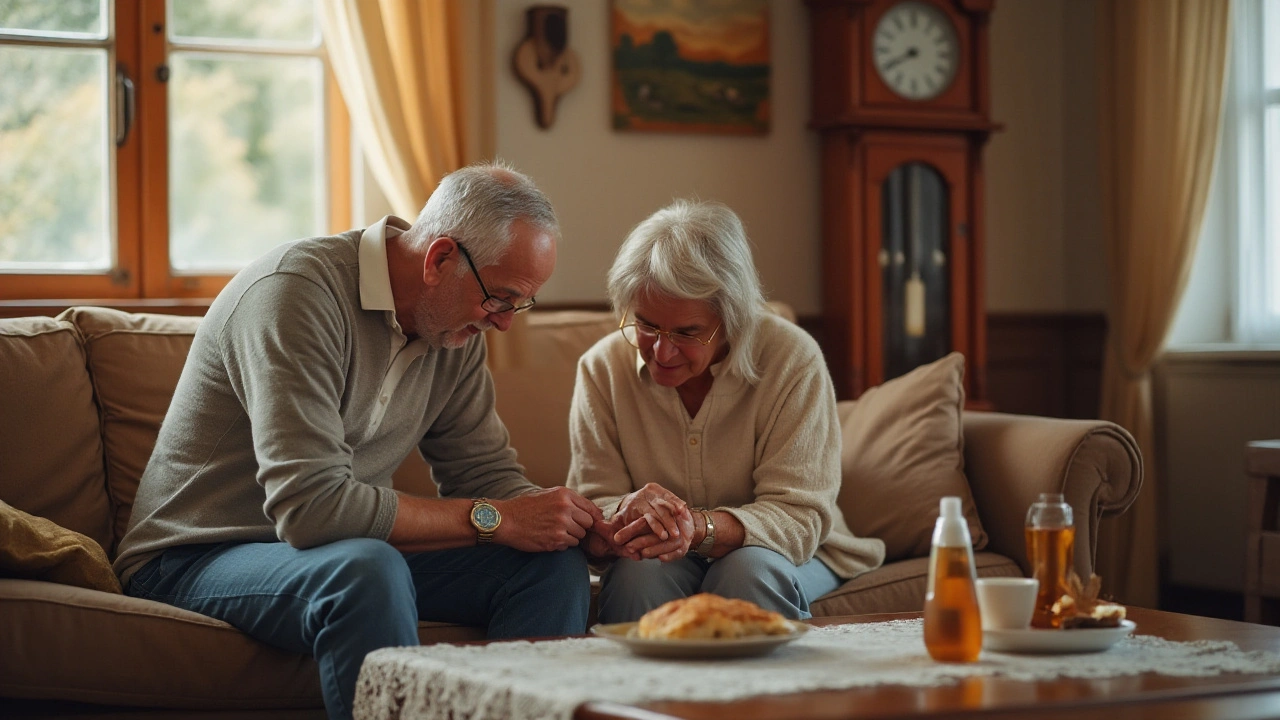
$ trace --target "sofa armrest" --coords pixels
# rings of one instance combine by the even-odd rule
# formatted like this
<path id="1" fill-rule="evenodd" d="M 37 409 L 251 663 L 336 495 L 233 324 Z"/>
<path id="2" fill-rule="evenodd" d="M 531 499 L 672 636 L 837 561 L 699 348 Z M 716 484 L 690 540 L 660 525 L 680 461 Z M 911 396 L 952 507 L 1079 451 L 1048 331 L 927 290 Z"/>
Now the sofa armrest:
<path id="1" fill-rule="evenodd" d="M 1082 578 L 1088 578 L 1095 565 L 1099 522 L 1102 518 L 1121 514 L 1134 502 L 1143 480 L 1143 461 L 1137 444 L 1129 432 L 1114 423 L 1098 420 L 1072 420 L 989 412 L 965 412 L 962 419 L 964 436 L 966 473 L 989 543 L 987 549 L 1014 559 L 1027 575 L 1030 571 L 1024 540 L 1025 513 L 1040 493 L 1062 493 L 1073 509 L 1075 528 L 1075 569 Z"/>

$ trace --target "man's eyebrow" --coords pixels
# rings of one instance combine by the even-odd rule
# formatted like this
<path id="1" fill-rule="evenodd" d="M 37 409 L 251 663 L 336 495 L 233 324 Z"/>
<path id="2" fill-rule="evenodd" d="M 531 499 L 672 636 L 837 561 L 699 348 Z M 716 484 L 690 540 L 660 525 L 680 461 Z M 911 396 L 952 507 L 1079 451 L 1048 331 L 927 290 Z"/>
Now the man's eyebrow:
<path id="1" fill-rule="evenodd" d="M 491 293 L 507 302 L 514 304 L 514 301 L 528 299 L 513 288 L 507 287 L 498 287 L 496 293 L 491 291 Z"/>

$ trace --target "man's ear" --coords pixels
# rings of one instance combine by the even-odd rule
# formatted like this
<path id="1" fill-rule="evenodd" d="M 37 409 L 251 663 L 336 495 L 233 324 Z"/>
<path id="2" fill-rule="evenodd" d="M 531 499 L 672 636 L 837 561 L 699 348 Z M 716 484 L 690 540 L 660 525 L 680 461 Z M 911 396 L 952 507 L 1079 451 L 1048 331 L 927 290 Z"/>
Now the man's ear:
<path id="1" fill-rule="evenodd" d="M 436 238 L 430 242 L 423 261 L 422 276 L 422 282 L 428 286 L 434 286 L 438 284 L 447 272 L 452 272 L 451 268 L 457 262 L 458 254 L 456 241 L 446 236 Z"/>

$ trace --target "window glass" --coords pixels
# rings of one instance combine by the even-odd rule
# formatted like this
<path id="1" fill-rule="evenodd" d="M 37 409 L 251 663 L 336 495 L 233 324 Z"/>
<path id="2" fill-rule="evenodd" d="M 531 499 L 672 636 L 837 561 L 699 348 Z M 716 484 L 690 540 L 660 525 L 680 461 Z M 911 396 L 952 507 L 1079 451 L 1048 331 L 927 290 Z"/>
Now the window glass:
<path id="1" fill-rule="evenodd" d="M 169 162 L 171 263 L 175 272 L 188 273 L 235 270 L 280 242 L 323 233 L 325 201 L 323 127 L 323 67 L 319 58 L 183 52 L 171 53 Z"/>
<path id="2" fill-rule="evenodd" d="M 1272 329 L 1280 329 L 1280 0 L 1268 0 L 1262 7 L 1264 33 L 1263 37 L 1265 109 L 1264 113 L 1265 163 L 1264 178 L 1266 215 L 1263 231 L 1265 235 L 1263 256 L 1266 263 L 1264 286 L 1266 296 L 1264 300 Z"/>
<path id="3" fill-rule="evenodd" d="M 105 0 L 0 0 L 0 31 L 17 34 L 35 34 L 49 36 L 101 38 L 106 36 L 105 14 L 104 10 Z"/>
<path id="4" fill-rule="evenodd" d="M 107 135 L 107 51 L 95 49 L 0 45 L 0 189 L 0 270 L 58 271 L 108 268 L 111 260 L 109 147 Z M 14 4 L 0 1 L 0 14 L 13 14 Z"/>
<path id="5" fill-rule="evenodd" d="M 319 24 L 314 0 L 203 0 L 169 0 L 169 37 L 176 42 L 206 40 L 232 40 L 274 45 L 317 46 L 320 40 Z"/>

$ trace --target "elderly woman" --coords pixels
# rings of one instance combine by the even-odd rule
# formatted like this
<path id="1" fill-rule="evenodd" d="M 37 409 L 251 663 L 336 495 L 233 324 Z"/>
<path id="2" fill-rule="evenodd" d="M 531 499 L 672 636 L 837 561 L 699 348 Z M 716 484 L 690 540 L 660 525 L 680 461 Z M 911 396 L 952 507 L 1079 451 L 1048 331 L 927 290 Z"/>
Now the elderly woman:
<path id="1" fill-rule="evenodd" d="M 598 613 L 602 622 L 630 622 L 663 602 L 701 592 L 746 599 L 795 619 L 808 618 L 810 602 L 883 561 L 883 542 L 854 537 L 836 504 L 840 483 L 840 435 L 833 387 L 818 345 L 806 332 L 767 309 L 742 223 L 730 209 L 718 203 L 677 201 L 638 224 L 623 244 L 608 275 L 608 290 L 621 330 L 597 342 L 579 361 L 570 419 L 572 459 L 567 485 L 602 507 L 613 533 L 607 544 L 596 538 L 594 552 L 617 556 L 604 573 Z"/>

